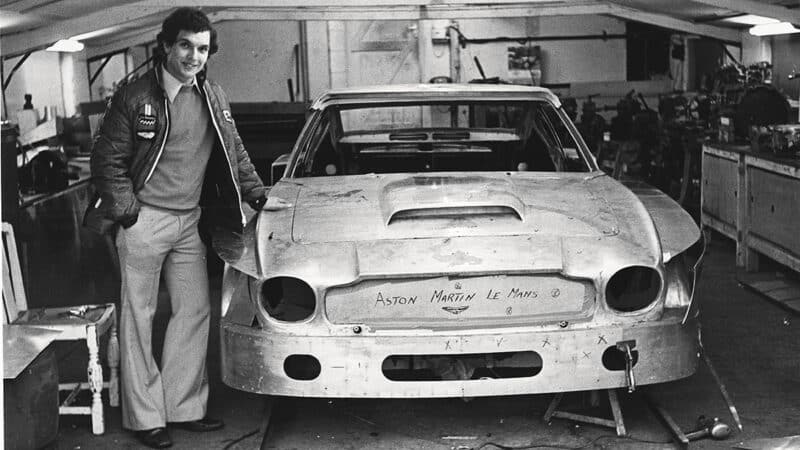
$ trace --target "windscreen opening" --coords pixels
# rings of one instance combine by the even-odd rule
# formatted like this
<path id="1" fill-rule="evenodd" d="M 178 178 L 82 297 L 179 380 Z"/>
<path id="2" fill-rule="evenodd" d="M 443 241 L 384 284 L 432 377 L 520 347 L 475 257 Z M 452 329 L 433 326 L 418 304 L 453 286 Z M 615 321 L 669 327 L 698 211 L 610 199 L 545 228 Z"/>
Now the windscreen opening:
<path id="1" fill-rule="evenodd" d="M 332 106 L 320 112 L 322 116 L 308 141 L 308 147 L 299 158 L 295 177 L 390 173 L 504 171 L 569 172 L 587 172 L 590 167 L 582 150 L 565 121 L 569 120 L 549 103 L 541 100 L 510 102 L 471 102 L 379 104 Z"/>

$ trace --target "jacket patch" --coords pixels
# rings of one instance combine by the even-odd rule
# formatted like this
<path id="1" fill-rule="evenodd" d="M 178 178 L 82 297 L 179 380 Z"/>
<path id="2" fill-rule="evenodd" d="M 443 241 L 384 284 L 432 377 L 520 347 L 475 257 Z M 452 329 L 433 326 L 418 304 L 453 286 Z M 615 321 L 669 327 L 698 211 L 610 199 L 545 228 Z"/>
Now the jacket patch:
<path id="1" fill-rule="evenodd" d="M 136 135 L 143 139 L 152 139 L 155 137 L 156 125 L 156 118 L 153 114 L 152 107 L 150 104 L 145 104 L 143 112 L 139 113 L 136 123 Z"/>
<path id="2" fill-rule="evenodd" d="M 232 123 L 233 123 L 233 119 L 231 114 L 229 110 L 223 110 L 222 112 L 224 117 L 227 122 Z"/>

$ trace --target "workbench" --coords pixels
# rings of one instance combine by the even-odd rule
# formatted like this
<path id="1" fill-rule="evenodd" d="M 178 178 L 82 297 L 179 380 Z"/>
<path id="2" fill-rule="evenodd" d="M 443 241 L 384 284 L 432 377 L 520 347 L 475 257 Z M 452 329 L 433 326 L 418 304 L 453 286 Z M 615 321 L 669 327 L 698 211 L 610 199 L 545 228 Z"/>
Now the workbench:
<path id="1" fill-rule="evenodd" d="M 715 143 L 704 143 L 702 152 L 701 225 L 715 230 L 736 241 L 736 264 L 748 271 L 757 271 L 761 254 L 800 273 L 800 157 L 794 156 L 781 157 L 771 154 L 753 152 L 749 145 L 739 145 Z"/>
<path id="2" fill-rule="evenodd" d="M 68 159 L 68 165 L 77 171 L 77 178 L 70 179 L 67 188 L 51 192 L 23 195 L 14 225 L 20 252 L 20 260 L 31 307 L 60 306 L 106 302 L 119 297 L 119 280 L 117 256 L 112 238 L 92 232 L 82 226 L 83 215 L 95 191 L 91 183 L 88 156 Z"/>

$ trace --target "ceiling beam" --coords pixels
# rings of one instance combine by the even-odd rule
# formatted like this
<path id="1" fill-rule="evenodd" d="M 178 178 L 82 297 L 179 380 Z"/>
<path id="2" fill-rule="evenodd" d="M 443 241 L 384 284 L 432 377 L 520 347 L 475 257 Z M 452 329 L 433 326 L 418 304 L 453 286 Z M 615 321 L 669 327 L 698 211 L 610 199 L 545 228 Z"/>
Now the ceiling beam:
<path id="1" fill-rule="evenodd" d="M 572 15 L 608 14 L 615 9 L 609 5 L 590 2 L 577 2 L 567 5 L 506 4 L 490 5 L 484 0 L 482 5 L 476 4 L 472 6 L 439 5 L 422 8 L 417 6 L 328 7 L 300 8 L 263 8 L 251 9 L 241 8 L 224 10 L 210 13 L 209 17 L 216 21 L 231 20 L 257 20 L 261 21 L 276 20 L 384 20 L 388 18 L 395 20 L 462 19 Z"/>
<path id="2" fill-rule="evenodd" d="M 101 38 L 102 44 L 98 46 L 87 45 L 85 51 L 87 59 L 132 47 L 151 43 L 155 42 L 157 33 L 162 29 L 160 24 L 156 26 L 141 28 L 134 31 L 123 32 L 113 36 L 113 38 Z"/>
<path id="3" fill-rule="evenodd" d="M 2 55 L 4 59 L 34 50 L 42 49 L 61 39 L 122 24 L 148 16 L 161 13 L 175 6 L 150 5 L 148 1 L 105 8 L 100 11 L 83 16 L 57 22 L 28 31 L 2 36 Z"/>
<path id="4" fill-rule="evenodd" d="M 682 32 L 688 34 L 708 37 L 728 43 L 741 44 L 741 32 L 735 29 L 719 27 L 705 24 L 697 24 L 665 15 L 652 13 L 620 6 L 619 5 L 611 15 L 619 18 L 646 23 L 660 27 Z"/>
<path id="5" fill-rule="evenodd" d="M 800 24 L 800 8 L 791 9 L 780 5 L 751 0 L 693 0 L 693 1 L 726 9 L 771 18 L 796 24 Z"/>
<path id="6" fill-rule="evenodd" d="M 181 6 L 227 8 L 210 12 L 209 17 L 216 22 L 224 20 L 377 20 L 390 18 L 394 20 L 456 19 L 472 19 L 496 17 L 521 17 L 605 14 L 624 19 L 644 22 L 694 35 L 706 36 L 728 42 L 740 42 L 740 33 L 735 30 L 680 20 L 666 15 L 650 13 L 629 8 L 621 4 L 592 0 L 341 0 L 141 0 L 136 2 L 113 6 L 91 14 L 61 21 L 29 31 L 3 36 L 2 57 L 6 58 L 43 48 L 60 39 L 125 24 Z M 93 54 L 107 53 L 110 48 L 129 43 L 136 45 L 150 40 L 149 28 L 141 34 L 124 32 L 124 37 L 105 42 Z M 37 4 L 37 0 L 23 0 L 23 3 Z M 750 0 L 730 0 L 734 3 Z"/>
<path id="7" fill-rule="evenodd" d="M 9 2 L 1 7 L 0 8 L 5 11 L 11 11 L 19 13 L 34 13 L 30 10 L 40 7 L 45 6 L 53 2 L 53 0 L 16 0 L 18 1 Z"/>
<path id="8" fill-rule="evenodd" d="M 569 5 L 576 3 L 585 3 L 585 1 L 577 0 L 148 0 L 144 2 L 152 5 L 175 6 L 211 7 L 232 8 L 287 8 L 296 9 L 330 7 L 374 7 L 378 6 L 389 7 L 395 6 L 404 7 L 434 7 L 439 6 L 446 7 L 450 6 L 463 7 L 490 5 L 529 4 Z"/>
<path id="9" fill-rule="evenodd" d="M 391 17 L 395 20 L 412 20 L 444 18 L 449 19 L 454 18 L 516 17 L 554 15 L 607 14 L 615 10 L 607 5 L 574 1 L 571 6 L 563 7 L 521 5 L 517 5 L 491 6 L 485 4 L 481 7 L 472 6 L 468 8 L 441 7 L 428 9 L 423 12 L 416 6 L 396 7 L 326 7 L 302 8 L 282 8 L 234 9 L 217 11 L 207 14 L 212 23 L 235 20 L 270 21 L 301 20 L 373 20 Z M 125 31 L 111 37 L 98 38 L 100 45 L 87 44 L 86 57 L 90 58 L 134 46 L 154 42 L 156 33 L 161 29 L 159 25 L 129 31 Z"/>

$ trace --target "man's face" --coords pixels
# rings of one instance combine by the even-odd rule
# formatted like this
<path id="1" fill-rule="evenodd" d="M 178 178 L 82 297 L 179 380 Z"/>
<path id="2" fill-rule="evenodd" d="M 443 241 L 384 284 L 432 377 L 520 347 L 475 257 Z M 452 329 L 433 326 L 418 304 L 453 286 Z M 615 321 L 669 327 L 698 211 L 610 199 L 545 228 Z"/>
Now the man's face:
<path id="1" fill-rule="evenodd" d="M 188 83 L 204 66 L 208 58 L 210 46 L 210 31 L 195 32 L 180 30 L 173 45 L 164 44 L 164 50 L 166 54 L 166 58 L 165 67 L 168 72 L 181 82 Z"/>

